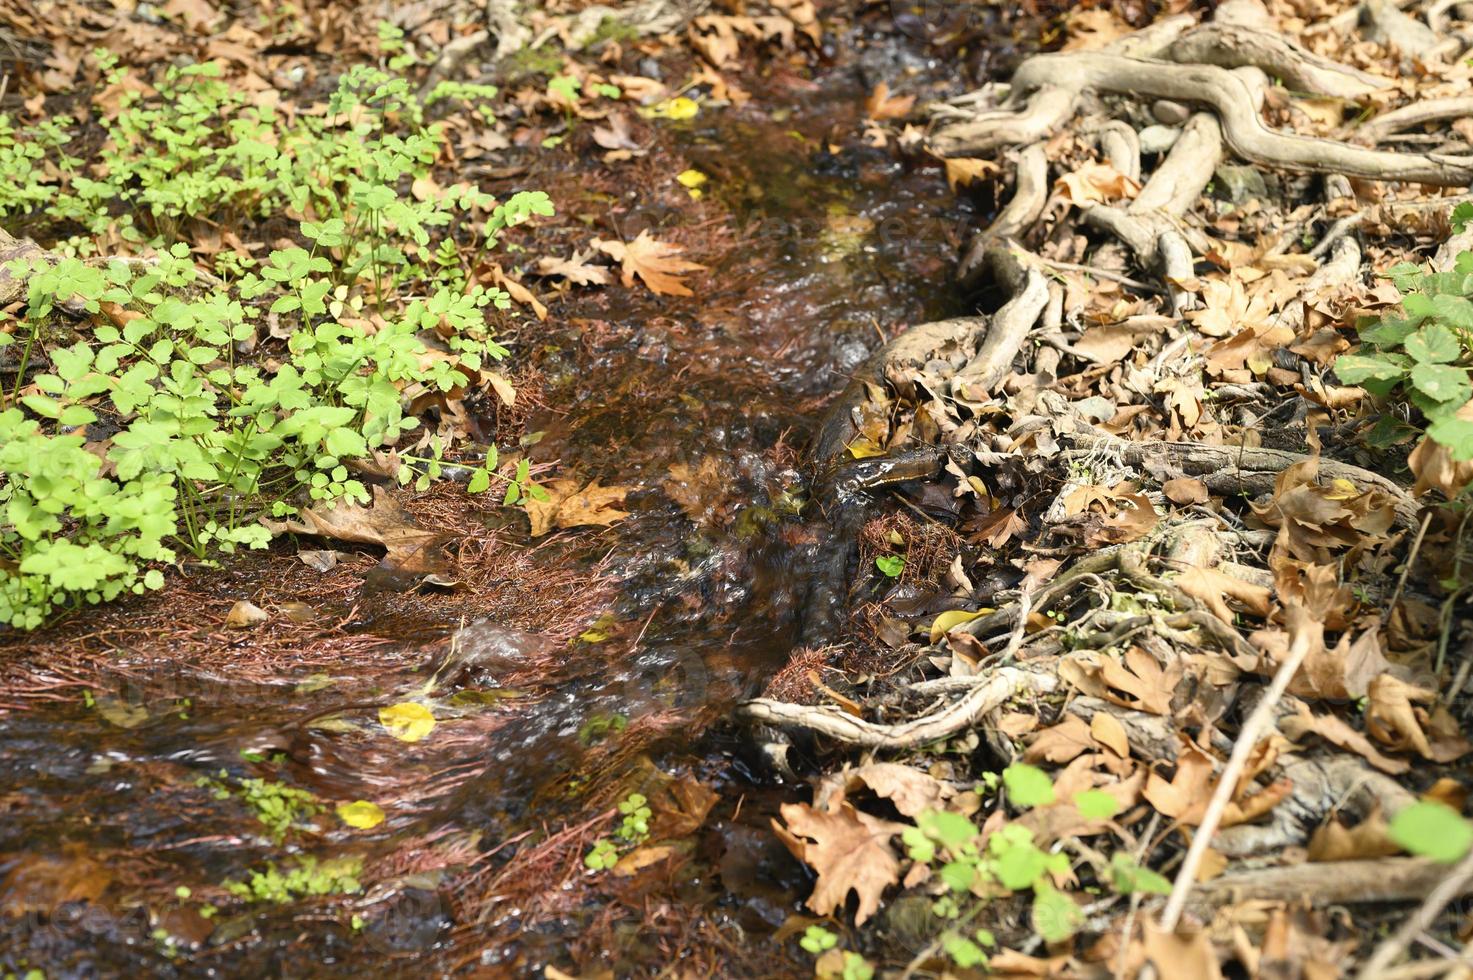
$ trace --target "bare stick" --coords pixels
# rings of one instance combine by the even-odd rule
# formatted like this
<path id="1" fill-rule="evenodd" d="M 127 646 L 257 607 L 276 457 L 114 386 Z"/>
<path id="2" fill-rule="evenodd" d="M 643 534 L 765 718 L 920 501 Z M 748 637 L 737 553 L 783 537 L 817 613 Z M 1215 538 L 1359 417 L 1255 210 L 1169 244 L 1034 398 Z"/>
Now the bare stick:
<path id="1" fill-rule="evenodd" d="M 1378 980 L 1400 958 L 1414 939 L 1433 924 L 1448 904 L 1464 893 L 1473 881 L 1473 850 L 1429 893 L 1417 912 L 1404 922 L 1393 935 L 1379 945 L 1358 974 L 1359 980 Z"/>

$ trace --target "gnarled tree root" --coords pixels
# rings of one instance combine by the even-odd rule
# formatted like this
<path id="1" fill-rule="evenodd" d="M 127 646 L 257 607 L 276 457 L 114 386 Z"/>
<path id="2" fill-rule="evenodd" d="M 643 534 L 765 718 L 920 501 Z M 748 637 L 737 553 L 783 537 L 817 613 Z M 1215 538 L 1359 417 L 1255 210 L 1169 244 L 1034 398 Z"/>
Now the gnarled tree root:
<path id="1" fill-rule="evenodd" d="M 1004 666 L 993 671 L 960 700 L 937 712 L 903 723 L 890 725 L 871 722 L 829 705 L 807 706 L 763 699 L 746 702 L 737 709 L 738 715 L 752 722 L 781 728 L 806 730 L 841 743 L 873 749 L 909 749 L 937 742 L 970 728 L 988 714 L 1017 695 L 1050 693 L 1060 684 L 1057 676 Z"/>
<path id="2" fill-rule="evenodd" d="M 1254 163 L 1311 173 L 1338 174 L 1367 179 L 1411 181 L 1443 186 L 1461 186 L 1473 183 L 1473 156 L 1386 152 L 1335 141 L 1279 132 L 1266 127 L 1257 113 L 1253 90 L 1236 72 L 1210 65 L 1181 65 L 1097 52 L 1037 55 L 1025 62 L 1014 75 L 1012 101 L 1021 101 L 1025 93 L 1035 93 L 1028 105 L 1029 139 L 1036 139 L 1062 125 L 1077 106 L 1078 96 L 1087 90 L 1191 103 L 1211 108 L 1218 116 L 1226 142 L 1235 155 Z M 1012 126 L 995 115 L 943 129 L 932 137 L 932 146 L 941 156 L 968 156 L 1013 142 L 1003 135 Z"/>

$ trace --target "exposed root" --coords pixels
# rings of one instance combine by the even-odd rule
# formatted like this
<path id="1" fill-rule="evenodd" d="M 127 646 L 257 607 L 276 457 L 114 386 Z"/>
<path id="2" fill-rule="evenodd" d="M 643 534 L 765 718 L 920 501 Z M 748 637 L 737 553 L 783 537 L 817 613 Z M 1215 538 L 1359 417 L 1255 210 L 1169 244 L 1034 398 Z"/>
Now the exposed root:
<path id="1" fill-rule="evenodd" d="M 1422 898 L 1447 876 L 1447 865 L 1422 858 L 1383 858 L 1372 860 L 1353 860 L 1304 864 L 1228 873 L 1194 886 L 1187 904 L 1188 910 L 1201 918 L 1210 919 L 1214 909 L 1249 899 L 1266 902 L 1307 902 L 1316 907 L 1413 901 Z M 1468 882 L 1464 882 L 1465 894 L 1473 888 Z"/>
<path id="2" fill-rule="evenodd" d="M 1253 91 L 1239 74 L 1211 65 L 1176 65 L 1096 52 L 1038 55 L 1023 64 L 1013 78 L 1014 100 L 1023 92 L 1035 93 L 1026 113 L 1031 123 L 1025 140 L 1011 138 L 1015 120 L 1002 116 L 985 117 L 935 133 L 931 145 L 944 157 L 982 154 L 1002 146 L 1042 137 L 1067 120 L 1085 90 L 1180 101 L 1209 107 L 1217 114 L 1227 144 L 1236 155 L 1253 163 L 1312 173 L 1338 173 L 1366 179 L 1411 181 L 1441 186 L 1462 186 L 1473 183 L 1473 156 L 1386 152 L 1324 139 L 1279 132 L 1265 127 L 1256 110 Z"/>
<path id="3" fill-rule="evenodd" d="M 760 699 L 744 703 L 737 711 L 740 716 L 754 723 L 790 729 L 808 730 L 838 742 L 873 749 L 900 750 L 928 745 L 970 728 L 987 715 L 1014 697 L 1050 693 L 1060 683 L 1055 675 L 1005 666 L 976 679 L 976 684 L 965 697 L 934 713 L 899 724 L 879 724 L 861 719 L 829 705 L 807 706 Z"/>
<path id="4" fill-rule="evenodd" d="M 1226 68 L 1252 66 L 1280 79 L 1291 89 L 1337 98 L 1353 100 L 1393 85 L 1391 79 L 1361 71 L 1313 54 L 1292 40 L 1276 33 L 1232 24 L 1213 23 L 1200 26 L 1177 39 L 1167 50 L 1167 56 L 1178 63 L 1211 65 Z"/>

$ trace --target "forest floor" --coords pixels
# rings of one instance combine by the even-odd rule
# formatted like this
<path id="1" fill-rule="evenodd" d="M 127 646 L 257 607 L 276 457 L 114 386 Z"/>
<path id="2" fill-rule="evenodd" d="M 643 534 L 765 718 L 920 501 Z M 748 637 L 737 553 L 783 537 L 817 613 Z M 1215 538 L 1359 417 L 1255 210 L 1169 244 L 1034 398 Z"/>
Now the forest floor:
<path id="1" fill-rule="evenodd" d="M 0 644 L 0 975 L 831 976 L 1468 976 L 1473 824 L 1466 822 L 1470 672 L 1465 487 L 1473 478 L 1473 61 L 1473 4 L 1323 0 L 1003 5 L 753 0 L 370 5 L 18 0 L 0 19 L 0 252 L 0 390 L 0 609 L 15 627 Z"/>

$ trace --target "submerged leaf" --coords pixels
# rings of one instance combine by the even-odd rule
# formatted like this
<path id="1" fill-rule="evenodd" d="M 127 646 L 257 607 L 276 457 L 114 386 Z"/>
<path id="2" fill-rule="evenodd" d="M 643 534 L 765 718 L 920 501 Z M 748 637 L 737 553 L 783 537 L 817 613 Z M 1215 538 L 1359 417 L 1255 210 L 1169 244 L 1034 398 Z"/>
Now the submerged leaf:
<path id="1" fill-rule="evenodd" d="M 405 702 L 379 709 L 379 720 L 394 738 L 412 743 L 422 740 L 435 728 L 436 721 L 431 711 L 423 705 L 415 702 Z"/>

